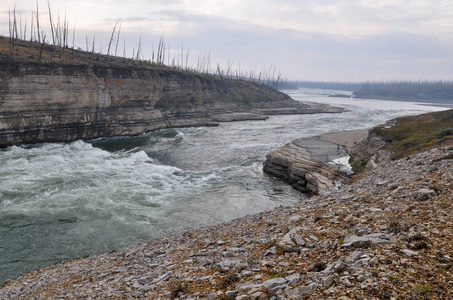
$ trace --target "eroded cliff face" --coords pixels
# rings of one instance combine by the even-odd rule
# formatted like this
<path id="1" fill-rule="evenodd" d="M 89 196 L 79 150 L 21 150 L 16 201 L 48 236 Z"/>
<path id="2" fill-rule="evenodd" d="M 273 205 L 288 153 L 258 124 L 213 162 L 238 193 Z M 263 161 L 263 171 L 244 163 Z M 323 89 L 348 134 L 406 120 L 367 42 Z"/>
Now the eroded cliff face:
<path id="1" fill-rule="evenodd" d="M 134 135 L 161 128 L 183 126 L 214 125 L 213 116 L 235 112 L 243 112 L 254 108 L 256 103 L 293 101 L 288 96 L 264 86 L 249 82 L 228 80 L 215 77 L 163 68 L 157 69 L 135 67 L 116 69 L 97 68 L 92 66 L 30 65 L 14 65 L 9 64 L 7 68 L 1 65 L 5 75 L 0 80 L 0 147 L 25 143 L 69 141 L 79 139 L 127 135 Z"/>

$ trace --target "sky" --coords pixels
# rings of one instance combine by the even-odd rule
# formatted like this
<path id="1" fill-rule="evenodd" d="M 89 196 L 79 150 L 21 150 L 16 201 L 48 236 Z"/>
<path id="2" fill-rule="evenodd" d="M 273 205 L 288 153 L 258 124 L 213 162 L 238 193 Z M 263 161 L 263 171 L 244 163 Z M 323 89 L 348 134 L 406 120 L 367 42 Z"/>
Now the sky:
<path id="1" fill-rule="evenodd" d="M 296 80 L 326 81 L 427 80 L 453 80 L 453 0 L 447 0 L 272 0 L 110 0 L 49 0 L 53 17 L 59 16 L 63 19 L 66 11 L 71 30 L 75 27 L 75 46 L 85 49 L 87 39 L 91 45 L 94 36 L 96 51 L 106 53 L 114 25 L 120 19 L 119 55 L 136 53 L 141 40 L 141 58 L 152 59 L 153 49 L 156 53 L 160 37 L 164 36 L 167 49 L 172 49 L 169 57 L 178 62 L 181 56 L 189 58 L 189 66 L 196 67 L 198 61 L 209 55 L 213 72 L 218 64 L 225 70 L 228 66 L 243 73 L 253 70 L 276 70 L 285 78 Z M 9 36 L 8 12 L 15 7 L 23 25 L 31 23 L 31 11 L 36 9 L 36 0 L 2 0 L 0 4 L 0 34 Z M 47 1 L 37 0 L 40 14 L 40 21 L 46 34 L 51 37 Z"/>

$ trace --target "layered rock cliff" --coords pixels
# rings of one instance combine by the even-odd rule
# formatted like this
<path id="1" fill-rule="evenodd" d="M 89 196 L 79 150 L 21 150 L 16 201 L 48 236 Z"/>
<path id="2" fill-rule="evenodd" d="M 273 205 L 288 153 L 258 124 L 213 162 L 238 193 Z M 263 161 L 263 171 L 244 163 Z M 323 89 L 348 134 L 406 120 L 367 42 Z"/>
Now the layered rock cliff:
<path id="1" fill-rule="evenodd" d="M 235 80 L 202 74 L 177 70 L 160 66 L 123 65 L 119 66 L 102 64 L 31 62 L 15 61 L 10 58 L 3 58 L 0 62 L 1 71 L 0 80 L 0 147 L 25 143 L 71 141 L 71 140 L 126 135 L 134 135 L 161 128 L 206 125 L 216 125 L 218 121 L 230 121 L 248 119 L 264 119 L 263 115 L 270 114 L 333 112 L 339 112 L 343 110 L 325 106 L 314 106 L 294 101 L 290 97 L 271 88 L 254 82 Z"/>

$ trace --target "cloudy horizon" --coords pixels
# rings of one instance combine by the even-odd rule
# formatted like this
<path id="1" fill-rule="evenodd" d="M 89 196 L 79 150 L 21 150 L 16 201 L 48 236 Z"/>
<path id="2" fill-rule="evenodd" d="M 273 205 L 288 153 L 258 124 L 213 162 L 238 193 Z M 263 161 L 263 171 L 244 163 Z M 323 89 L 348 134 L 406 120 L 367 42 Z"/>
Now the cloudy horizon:
<path id="1" fill-rule="evenodd" d="M 425 0 L 406 1 L 398 0 L 361 0 L 339 1 L 292 0 L 284 1 L 268 0 L 230 1 L 208 0 L 133 0 L 129 1 L 105 0 L 91 1 L 55 0 L 50 2 L 54 17 L 59 14 L 62 19 L 67 12 L 70 28 L 75 25 L 75 46 L 86 49 L 86 40 L 96 39 L 96 51 L 106 53 L 111 33 L 116 21 L 121 19 L 120 55 L 122 55 L 124 42 L 129 57 L 136 50 L 141 36 L 141 51 L 144 59 L 151 59 L 153 48 L 155 52 L 160 36 L 164 35 L 167 46 L 174 50 L 170 56 L 179 59 L 182 47 L 185 55 L 188 49 L 190 65 L 196 64 L 197 59 L 211 54 L 212 70 L 217 62 L 225 68 L 230 62 L 234 69 L 250 70 L 254 68 L 277 68 L 283 76 L 295 80 L 332 81 L 401 80 L 453 80 L 453 2 L 445 0 L 434 2 Z M 0 4 L 1 21 L 0 34 L 8 36 L 8 11 L 15 8 L 23 23 L 31 21 L 31 10 L 36 8 L 35 0 L 6 0 Z M 47 2 L 39 0 L 40 19 L 49 37 Z"/>

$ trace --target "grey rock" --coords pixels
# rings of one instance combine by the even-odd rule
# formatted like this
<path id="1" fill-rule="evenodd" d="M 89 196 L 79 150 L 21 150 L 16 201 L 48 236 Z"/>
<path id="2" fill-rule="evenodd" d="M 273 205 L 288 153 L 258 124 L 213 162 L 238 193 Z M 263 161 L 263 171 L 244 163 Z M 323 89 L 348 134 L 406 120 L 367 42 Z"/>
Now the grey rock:
<path id="1" fill-rule="evenodd" d="M 270 289 L 276 286 L 280 286 L 286 284 L 287 282 L 288 281 L 284 278 L 281 277 L 277 278 L 270 279 L 266 281 L 262 284 L 264 288 L 269 290 Z"/>
<path id="2" fill-rule="evenodd" d="M 294 288 L 292 289 L 288 289 L 285 291 L 286 293 L 287 298 L 290 299 L 299 299 L 301 295 L 301 293 L 299 289 L 298 288 Z"/>
<path id="3" fill-rule="evenodd" d="M 374 258 L 372 259 L 367 263 L 371 266 L 376 266 L 378 263 L 378 259 Z"/>
<path id="4" fill-rule="evenodd" d="M 245 283 L 237 285 L 236 288 L 238 292 L 242 294 L 243 293 L 248 293 L 253 290 L 258 290 L 263 286 L 258 284 L 253 284 L 250 282 L 245 282 Z"/>
<path id="5" fill-rule="evenodd" d="M 213 262 L 212 260 L 208 259 L 203 259 L 196 265 L 199 267 L 205 267 L 212 264 Z"/>
<path id="6" fill-rule="evenodd" d="M 160 282 L 166 281 L 167 280 L 171 277 L 173 273 L 172 271 L 168 271 L 168 272 L 156 279 L 152 282 L 154 284 Z"/>
<path id="7" fill-rule="evenodd" d="M 301 254 L 306 254 L 312 251 L 312 249 L 307 248 L 304 248 L 300 249 L 300 251 Z"/>
<path id="8" fill-rule="evenodd" d="M 322 281 L 322 283 L 324 288 L 328 288 L 333 284 L 334 280 L 333 276 L 329 276 L 325 278 Z"/>
<path id="9" fill-rule="evenodd" d="M 314 235 L 310 235 L 309 238 L 314 241 L 317 242 L 320 240 L 315 236 Z"/>
<path id="10" fill-rule="evenodd" d="M 275 255 L 277 251 L 276 252 L 276 247 L 274 246 L 272 247 L 264 253 L 264 256 L 267 256 L 265 257 Z"/>
<path id="11" fill-rule="evenodd" d="M 287 252 L 299 252 L 300 250 L 297 246 L 295 242 L 293 241 L 293 237 L 295 234 L 303 229 L 302 227 L 296 227 L 292 229 L 286 234 L 284 236 L 277 244 L 280 247 Z"/>
<path id="12" fill-rule="evenodd" d="M 289 286 L 285 284 L 281 285 L 274 286 L 272 287 L 267 289 L 268 293 L 272 295 L 276 293 L 280 290 L 283 290 L 287 288 Z"/>
<path id="13" fill-rule="evenodd" d="M 378 186 L 386 186 L 391 182 L 388 180 L 380 180 L 382 181 L 377 181 L 376 184 Z"/>
<path id="14" fill-rule="evenodd" d="M 289 217 L 289 221 L 290 220 L 294 222 L 295 222 L 299 221 L 303 219 L 303 217 L 297 214 L 295 215 L 293 215 Z"/>
<path id="15" fill-rule="evenodd" d="M 265 294 L 259 291 L 255 292 L 251 294 L 250 293 L 250 298 L 254 300 L 265 300 L 265 299 L 267 300 L 268 298 Z"/>
<path id="16" fill-rule="evenodd" d="M 300 289 L 301 296 L 302 295 L 304 295 L 310 293 L 316 289 L 317 288 L 317 284 L 316 283 L 312 283 L 306 286 L 302 286 Z"/>
<path id="17" fill-rule="evenodd" d="M 410 257 L 413 257 L 418 255 L 418 253 L 414 251 L 408 249 L 404 249 L 402 250 L 401 250 L 404 254 Z"/>
<path id="18" fill-rule="evenodd" d="M 417 200 L 422 201 L 428 200 L 436 197 L 437 195 L 435 191 L 431 189 L 420 189 L 416 191 L 415 194 Z"/>
<path id="19" fill-rule="evenodd" d="M 341 281 L 345 287 L 351 287 L 353 286 L 351 282 L 350 281 L 348 276 L 344 276 L 346 277 L 342 277 L 341 280 Z"/>
<path id="20" fill-rule="evenodd" d="M 383 210 L 379 208 L 375 208 L 374 207 L 367 209 L 371 212 L 383 212 Z"/>
<path id="21" fill-rule="evenodd" d="M 217 264 L 221 271 L 225 272 L 236 266 L 239 266 L 243 264 L 243 261 L 239 259 L 226 259 L 228 260 L 221 261 L 221 262 Z"/>
<path id="22" fill-rule="evenodd" d="M 296 234 L 295 233 L 292 237 L 292 239 L 297 246 L 305 246 L 305 241 L 300 235 Z"/>
<path id="23" fill-rule="evenodd" d="M 241 273 L 241 274 L 243 277 L 247 277 L 252 276 L 253 272 L 249 270 L 246 270 Z"/>
<path id="24" fill-rule="evenodd" d="M 225 294 L 226 297 L 236 297 L 238 293 L 237 291 L 233 291 L 229 290 L 230 291 L 226 291 Z"/>
<path id="25" fill-rule="evenodd" d="M 349 256 L 350 260 L 353 263 L 359 260 L 363 254 L 363 252 L 361 251 L 353 251 Z"/>
<path id="26" fill-rule="evenodd" d="M 289 276 L 285 277 L 285 280 L 289 283 L 287 284 L 291 286 L 293 285 L 300 281 L 301 279 L 301 278 L 300 274 L 296 274 L 298 273 L 294 274 L 293 274 Z"/>
<path id="27" fill-rule="evenodd" d="M 373 247 L 379 245 L 388 244 L 390 243 L 389 238 L 390 240 L 390 237 L 384 234 L 380 233 L 376 234 L 371 234 L 363 236 L 346 236 L 344 240 L 344 243 L 339 247 L 343 248 L 347 248 L 354 247 L 358 248 L 367 247 Z"/>

